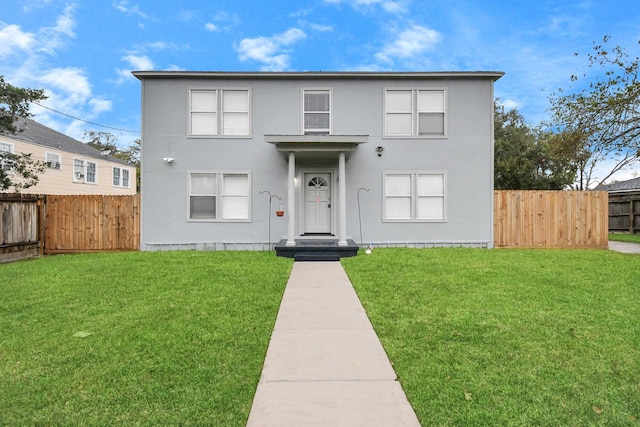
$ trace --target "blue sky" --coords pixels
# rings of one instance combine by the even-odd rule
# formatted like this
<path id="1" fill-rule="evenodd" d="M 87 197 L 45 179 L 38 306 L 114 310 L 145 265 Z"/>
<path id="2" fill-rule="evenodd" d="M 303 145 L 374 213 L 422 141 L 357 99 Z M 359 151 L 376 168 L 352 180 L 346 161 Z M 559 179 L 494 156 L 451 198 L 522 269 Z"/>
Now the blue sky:
<path id="1" fill-rule="evenodd" d="M 623 46 L 634 56 L 639 54 L 640 26 L 640 4 L 635 0 L 604 1 L 590 0 L 503 0 L 459 0 L 455 2 L 440 0 L 221 0 L 215 1 L 177 0 L 170 2 L 150 0 L 2 0 L 0 19 L 0 73 L 8 82 L 21 87 L 44 88 L 49 97 L 44 106 L 86 121 L 82 121 L 36 106 L 32 110 L 39 122 L 81 140 L 85 130 L 111 131 L 124 146 L 140 135 L 140 82 L 131 75 L 132 70 L 254 71 L 259 70 L 298 71 L 459 71 L 505 71 L 505 76 L 496 83 L 496 94 L 508 108 L 515 107 L 534 125 L 545 118 L 549 95 L 560 87 L 568 88 L 570 75 L 589 72 L 586 55 L 605 34 L 611 36 L 610 44 Z"/>

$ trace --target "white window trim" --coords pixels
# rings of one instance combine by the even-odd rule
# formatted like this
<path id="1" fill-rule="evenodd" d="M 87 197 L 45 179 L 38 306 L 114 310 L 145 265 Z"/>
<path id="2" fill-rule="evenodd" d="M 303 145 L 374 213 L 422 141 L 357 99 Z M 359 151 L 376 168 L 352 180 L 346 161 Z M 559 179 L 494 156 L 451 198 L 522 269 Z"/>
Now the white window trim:
<path id="1" fill-rule="evenodd" d="M 305 128 L 305 124 L 304 117 L 305 119 L 304 98 L 305 92 L 310 92 L 314 91 L 323 92 L 329 92 L 329 112 L 328 110 L 329 118 L 329 135 L 333 135 L 333 88 L 328 88 L 322 87 L 320 88 L 302 88 L 301 93 L 301 121 L 300 125 L 301 131 L 301 135 L 324 135 L 321 133 L 315 133 L 313 132 L 307 133 Z"/>
<path id="2" fill-rule="evenodd" d="M 129 168 L 123 167 L 113 166 L 112 169 L 112 174 L 111 178 L 112 187 L 123 188 L 130 188 L 131 175 L 130 170 Z M 129 171 L 129 185 L 125 186 L 124 183 L 124 171 Z M 119 176 L 118 185 L 114 184 L 114 172 L 117 168 L 119 171 Z"/>
<path id="3" fill-rule="evenodd" d="M 121 173 L 122 169 L 118 167 L 112 167 L 112 180 L 111 180 L 113 188 L 114 187 L 121 187 Z M 118 182 L 117 184 L 115 183 L 116 169 L 118 172 Z"/>
<path id="4" fill-rule="evenodd" d="M 121 180 L 122 188 L 131 188 L 131 170 L 128 168 L 121 168 Z M 127 183 L 125 186 L 124 180 L 124 176 L 125 170 L 127 173 Z"/>
<path id="5" fill-rule="evenodd" d="M 45 161 L 47 168 L 47 170 L 62 170 L 62 155 L 58 153 L 55 152 L 45 151 Z M 58 168 L 50 166 L 50 163 L 55 163 L 53 162 L 46 161 L 49 156 L 56 156 L 58 160 L 56 161 Z"/>
<path id="6" fill-rule="evenodd" d="M 2 141 L 0 143 L 3 147 L 4 146 L 8 147 L 8 150 L 2 150 L 2 152 L 14 153 L 15 151 L 15 145 L 12 143 L 10 143 Z M 9 166 L 11 167 L 6 168 L 4 164 L 4 161 L 0 161 L 0 167 L 3 168 L 6 174 L 13 175 L 14 173 L 13 167 Z"/>
<path id="7" fill-rule="evenodd" d="M 434 87 L 387 87 L 383 89 L 383 113 L 382 124 L 383 128 L 382 135 L 383 139 L 443 139 L 448 138 L 448 119 L 449 115 L 448 104 L 448 91 L 446 88 Z M 443 107 L 444 111 L 444 131 L 442 135 L 419 135 L 418 132 L 418 91 L 438 91 L 443 92 L 444 103 Z M 386 108 L 387 102 L 386 98 L 389 91 L 412 91 L 412 135 L 387 135 L 386 122 L 387 124 L 387 113 Z"/>
<path id="8" fill-rule="evenodd" d="M 247 223 L 251 222 L 252 206 L 252 179 L 251 172 L 247 170 L 188 170 L 187 175 L 186 222 L 205 222 L 228 223 Z M 227 219 L 219 218 L 222 208 L 222 184 L 224 175 L 247 175 L 248 179 L 247 199 L 248 201 L 248 218 L 244 219 Z M 217 218 L 190 218 L 190 212 L 191 184 L 191 174 L 216 174 L 216 214 Z"/>
<path id="9" fill-rule="evenodd" d="M 446 171 L 438 170 L 408 170 L 406 171 L 383 171 L 382 178 L 382 222 L 397 223 L 442 223 L 447 222 L 448 202 L 448 179 Z M 418 175 L 439 175 L 443 177 L 443 218 L 429 219 L 418 219 L 416 213 L 416 201 L 418 197 L 416 190 L 416 181 Z M 386 177 L 389 175 L 411 175 L 411 219 L 403 219 L 387 218 L 386 213 Z"/>
<path id="10" fill-rule="evenodd" d="M 228 139 L 243 139 L 252 138 L 252 89 L 245 87 L 206 88 L 198 87 L 193 87 L 188 89 L 188 106 L 187 110 L 188 116 L 187 120 L 188 124 L 187 134 L 188 138 L 199 139 L 210 139 L 212 138 L 219 139 L 223 138 Z M 248 91 L 248 129 L 249 131 L 247 135 L 227 135 L 223 134 L 224 128 L 222 104 L 222 93 L 225 91 Z M 207 135 L 201 134 L 192 134 L 192 113 L 191 109 L 192 101 L 192 93 L 195 91 L 203 91 L 216 92 L 216 110 L 217 132 L 216 134 Z"/>
<path id="11" fill-rule="evenodd" d="M 78 158 L 74 157 L 72 162 L 72 181 L 75 183 L 80 183 L 92 185 L 98 185 L 98 171 L 99 167 L 97 162 L 95 161 L 82 158 Z M 95 181 L 87 181 L 88 171 L 88 163 L 91 163 L 95 165 Z M 76 170 L 76 166 L 75 164 L 76 160 L 83 162 L 83 169 L 81 178 L 77 175 Z"/>

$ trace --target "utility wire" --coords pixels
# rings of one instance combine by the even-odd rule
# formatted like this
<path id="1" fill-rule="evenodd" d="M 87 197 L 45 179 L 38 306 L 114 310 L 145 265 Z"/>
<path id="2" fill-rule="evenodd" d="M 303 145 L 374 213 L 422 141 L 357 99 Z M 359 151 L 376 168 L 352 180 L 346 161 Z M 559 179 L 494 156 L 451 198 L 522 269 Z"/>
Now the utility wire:
<path id="1" fill-rule="evenodd" d="M 41 107 L 62 115 L 66 116 L 75 120 L 77 120 L 97 126 L 110 129 L 124 132 L 131 133 L 139 134 L 141 132 L 132 130 L 125 129 L 104 125 L 83 119 L 76 117 L 60 111 L 54 109 L 43 105 L 37 102 L 33 103 Z"/>

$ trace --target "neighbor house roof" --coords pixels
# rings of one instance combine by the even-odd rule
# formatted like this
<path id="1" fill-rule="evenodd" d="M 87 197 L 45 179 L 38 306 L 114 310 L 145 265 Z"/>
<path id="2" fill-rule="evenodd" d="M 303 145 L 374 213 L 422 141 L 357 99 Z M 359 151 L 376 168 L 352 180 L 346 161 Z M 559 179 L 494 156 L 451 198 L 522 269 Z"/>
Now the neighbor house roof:
<path id="1" fill-rule="evenodd" d="M 631 179 L 610 184 L 604 185 L 598 187 L 597 190 L 600 190 L 612 192 L 619 192 L 636 191 L 640 190 L 640 177 Z"/>
<path id="2" fill-rule="evenodd" d="M 6 137 L 55 149 L 83 156 L 107 160 L 117 163 L 125 164 L 127 163 L 113 156 L 105 156 L 97 149 L 39 123 L 31 119 L 19 119 L 15 124 L 21 131 L 14 135 L 8 134 L 2 134 Z"/>

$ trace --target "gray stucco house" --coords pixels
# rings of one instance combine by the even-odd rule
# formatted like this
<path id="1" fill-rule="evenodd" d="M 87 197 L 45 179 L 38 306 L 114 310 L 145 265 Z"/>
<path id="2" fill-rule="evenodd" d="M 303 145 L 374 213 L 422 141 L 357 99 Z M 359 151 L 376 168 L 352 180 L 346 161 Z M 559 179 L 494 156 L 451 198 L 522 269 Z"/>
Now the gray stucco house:
<path id="1" fill-rule="evenodd" d="M 503 75 L 499 72 L 218 72 L 142 71 L 133 73 L 142 83 L 142 189 L 141 250 L 195 249 L 200 250 L 249 249 L 261 250 L 276 247 L 284 256 L 293 256 L 285 249 L 303 246 L 309 241 L 346 248 L 362 241 L 367 245 L 424 247 L 457 245 L 479 247 L 493 247 L 493 124 L 494 82 Z M 276 217 L 281 201 L 285 214 Z"/>

